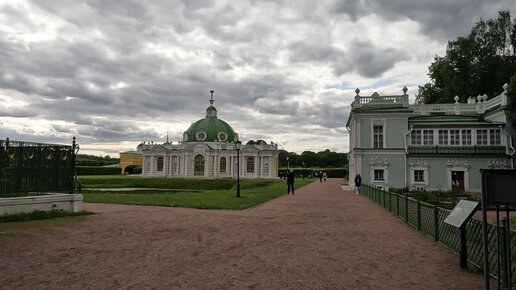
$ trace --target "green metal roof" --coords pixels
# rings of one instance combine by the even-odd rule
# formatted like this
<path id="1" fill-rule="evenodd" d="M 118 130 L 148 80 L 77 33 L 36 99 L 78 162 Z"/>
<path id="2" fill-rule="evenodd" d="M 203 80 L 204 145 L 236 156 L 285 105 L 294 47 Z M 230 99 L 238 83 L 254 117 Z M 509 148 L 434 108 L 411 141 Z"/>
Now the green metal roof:
<path id="1" fill-rule="evenodd" d="M 191 125 L 187 131 L 185 131 L 186 136 L 184 142 L 195 142 L 202 141 L 209 142 L 220 141 L 222 142 L 229 141 L 231 142 L 236 140 L 238 136 L 233 129 L 229 124 L 222 120 L 217 118 L 216 114 L 209 113 L 211 112 L 217 112 L 216 108 L 212 106 L 209 106 L 206 111 L 207 111 L 206 117 L 197 121 Z"/>
<path id="2" fill-rule="evenodd" d="M 384 112 L 413 112 L 413 110 L 407 107 L 404 107 L 400 104 L 374 104 L 368 103 L 358 108 L 354 108 L 353 111 L 358 112 L 381 111 Z"/>
<path id="3" fill-rule="evenodd" d="M 416 116 L 408 118 L 409 125 L 424 127 L 434 127 L 438 126 L 443 127 L 454 127 L 459 126 L 464 127 L 487 126 L 499 125 L 503 125 L 503 123 L 495 122 L 491 122 L 483 120 L 480 116 L 476 116 L 470 115 L 471 116 L 457 115 L 431 115 L 429 116 Z"/>

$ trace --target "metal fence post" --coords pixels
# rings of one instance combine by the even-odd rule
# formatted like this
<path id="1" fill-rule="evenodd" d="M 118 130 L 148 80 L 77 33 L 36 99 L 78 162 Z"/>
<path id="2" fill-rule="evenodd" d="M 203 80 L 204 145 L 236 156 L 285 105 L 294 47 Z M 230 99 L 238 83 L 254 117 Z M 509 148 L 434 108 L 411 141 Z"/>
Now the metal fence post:
<path id="1" fill-rule="evenodd" d="M 506 222 L 507 222 L 505 217 L 503 217 L 502 220 L 502 226 L 500 229 L 500 251 L 499 255 L 501 256 L 501 270 L 500 275 L 502 282 L 502 286 L 505 290 L 506 289 L 508 285 L 508 274 L 507 269 L 508 271 L 507 251 L 506 237 Z"/>
<path id="2" fill-rule="evenodd" d="M 435 204 L 434 206 L 434 239 L 435 241 L 439 241 L 439 209 Z"/>
<path id="3" fill-rule="evenodd" d="M 391 192 L 388 191 L 388 193 L 387 191 L 388 195 L 389 199 L 388 197 L 389 203 L 389 211 L 392 212 L 391 201 L 392 196 Z"/>
<path id="4" fill-rule="evenodd" d="M 383 199 L 382 204 L 385 209 L 386 207 L 386 190 L 385 192 L 382 188 L 381 192 L 382 196 L 382 201 Z"/>
<path id="5" fill-rule="evenodd" d="M 396 213 L 399 218 L 399 211 L 400 213 L 399 206 L 399 193 L 396 193 L 396 204 L 397 202 L 396 209 Z"/>
<path id="6" fill-rule="evenodd" d="M 405 220 L 408 224 L 408 197 L 405 193 Z"/>
<path id="7" fill-rule="evenodd" d="M 418 196 L 417 203 L 417 230 L 420 231 L 421 229 L 421 205 L 419 197 Z"/>

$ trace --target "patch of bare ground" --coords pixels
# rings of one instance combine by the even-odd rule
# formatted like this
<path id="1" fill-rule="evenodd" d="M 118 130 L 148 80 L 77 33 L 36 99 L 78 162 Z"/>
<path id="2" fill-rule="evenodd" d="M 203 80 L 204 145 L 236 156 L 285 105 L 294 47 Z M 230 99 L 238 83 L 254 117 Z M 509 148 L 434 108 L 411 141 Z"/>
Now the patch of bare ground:
<path id="1" fill-rule="evenodd" d="M 400 220 L 364 197 L 340 189 L 341 179 L 330 179 L 323 183 L 317 181 L 297 191 L 295 195 L 286 195 L 247 211 L 222 211 L 176 208 L 95 204 L 85 204 L 85 209 L 97 214 L 74 219 L 68 223 L 32 228 L 24 223 L 0 224 L 0 289 L 469 289 L 483 289 L 483 278 L 481 274 L 463 272 L 458 265 L 458 256 L 427 237 L 412 229 Z"/>

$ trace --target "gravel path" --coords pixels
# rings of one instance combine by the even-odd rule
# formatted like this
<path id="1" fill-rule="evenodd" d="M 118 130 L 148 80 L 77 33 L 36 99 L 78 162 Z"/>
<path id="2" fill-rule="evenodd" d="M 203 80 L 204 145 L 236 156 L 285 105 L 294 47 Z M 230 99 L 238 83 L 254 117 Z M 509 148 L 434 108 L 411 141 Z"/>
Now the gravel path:
<path id="1" fill-rule="evenodd" d="M 0 224 L 0 289 L 469 289 L 483 289 L 483 278 L 481 274 L 467 273 L 459 269 L 457 255 L 409 227 L 403 222 L 364 197 L 340 189 L 341 179 L 329 179 L 326 183 L 315 182 L 297 191 L 295 195 L 287 195 L 247 211 L 220 211 L 157 207 L 97 204 L 85 204 L 85 208 L 98 214 L 70 219 L 65 222 L 40 222 Z"/>

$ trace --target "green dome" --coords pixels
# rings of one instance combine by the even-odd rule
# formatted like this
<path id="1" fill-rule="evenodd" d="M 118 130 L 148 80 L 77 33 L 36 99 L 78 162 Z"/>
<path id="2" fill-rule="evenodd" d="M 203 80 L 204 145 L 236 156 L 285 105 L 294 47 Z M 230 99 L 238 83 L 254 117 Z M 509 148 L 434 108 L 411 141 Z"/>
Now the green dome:
<path id="1" fill-rule="evenodd" d="M 232 142 L 236 140 L 238 136 L 230 125 L 224 121 L 217 118 L 216 113 L 216 108 L 212 106 L 208 107 L 206 117 L 197 121 L 190 126 L 188 130 L 184 132 L 183 141 L 186 142 L 197 142 L 195 141 L 213 142 L 217 141 L 222 142 Z"/>

